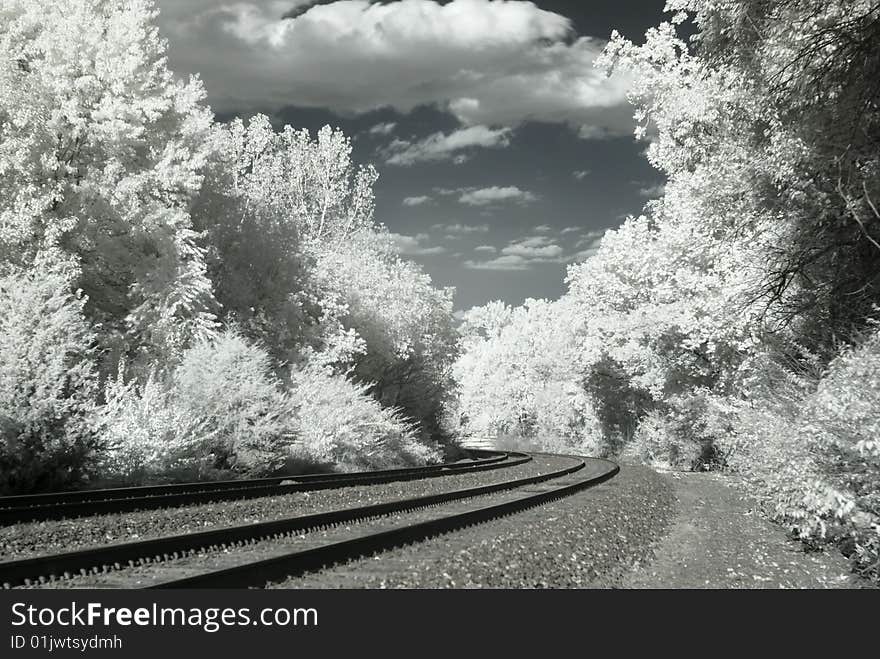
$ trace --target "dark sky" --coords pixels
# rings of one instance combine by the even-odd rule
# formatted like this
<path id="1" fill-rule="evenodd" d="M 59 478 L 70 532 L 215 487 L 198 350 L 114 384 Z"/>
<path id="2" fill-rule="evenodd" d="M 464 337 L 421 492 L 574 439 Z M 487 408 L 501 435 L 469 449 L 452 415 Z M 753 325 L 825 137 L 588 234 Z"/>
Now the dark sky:
<path id="1" fill-rule="evenodd" d="M 200 72 L 219 118 L 265 112 L 277 123 L 316 130 L 329 122 L 353 138 L 355 160 L 374 163 L 379 171 L 376 218 L 397 235 L 402 252 L 422 264 L 438 285 L 457 287 L 456 308 L 463 309 L 498 298 L 517 305 L 528 297 L 559 297 L 567 264 L 589 254 L 601 232 L 639 210 L 663 181 L 642 156 L 645 145 L 632 140 L 631 108 L 624 99 L 626 80 L 608 81 L 590 65 L 614 28 L 635 42 L 663 18 L 663 1 L 545 1 L 534 3 L 472 0 L 371 3 L 367 0 L 329 2 L 254 0 L 225 9 L 208 0 L 160 0 L 160 28 L 170 41 L 170 65 L 180 74 Z"/>

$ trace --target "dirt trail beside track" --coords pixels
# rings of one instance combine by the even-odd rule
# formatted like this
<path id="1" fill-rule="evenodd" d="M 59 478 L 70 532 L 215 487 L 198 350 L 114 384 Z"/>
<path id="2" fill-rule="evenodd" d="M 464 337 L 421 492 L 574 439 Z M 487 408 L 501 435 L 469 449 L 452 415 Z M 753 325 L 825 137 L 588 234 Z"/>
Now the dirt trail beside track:
<path id="1" fill-rule="evenodd" d="M 850 573 L 847 559 L 836 551 L 805 552 L 801 544 L 789 539 L 783 529 L 760 516 L 756 510 L 756 503 L 729 475 L 682 472 L 662 475 L 673 483 L 677 498 L 676 513 L 666 535 L 655 547 L 655 558 L 626 576 L 620 586 L 635 588 L 852 588 L 867 584 Z"/>

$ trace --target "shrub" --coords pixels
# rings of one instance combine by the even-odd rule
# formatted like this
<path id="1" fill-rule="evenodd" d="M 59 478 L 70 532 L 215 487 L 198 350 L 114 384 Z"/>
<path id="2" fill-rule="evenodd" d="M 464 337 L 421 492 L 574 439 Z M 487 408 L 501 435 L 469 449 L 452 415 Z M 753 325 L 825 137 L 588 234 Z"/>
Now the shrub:
<path id="1" fill-rule="evenodd" d="M 283 464 L 285 447 L 292 439 L 292 420 L 294 407 L 280 380 L 273 374 L 271 358 L 261 347 L 250 344 L 233 332 L 228 331 L 215 341 L 199 343 L 186 351 L 173 376 L 173 402 L 184 418 L 189 418 L 187 444 L 205 457 L 211 456 L 215 468 L 228 468 L 247 473 L 261 473 L 273 471 Z"/>
<path id="2" fill-rule="evenodd" d="M 875 329 L 855 345 L 842 351 L 829 367 L 814 393 L 805 402 L 803 413 L 803 431 L 820 446 L 825 484 L 813 489 L 809 503 L 814 512 L 813 518 L 823 523 L 806 535 L 834 538 L 847 553 L 852 553 L 860 570 L 880 580 L 880 439 L 880 331 Z"/>
<path id="3" fill-rule="evenodd" d="M 312 461 L 331 462 L 345 470 L 362 470 L 421 464 L 439 460 L 439 450 L 417 441 L 412 424 L 405 421 L 398 409 L 384 408 L 369 394 L 370 385 L 353 382 L 343 375 L 336 375 L 326 369 L 310 366 L 292 372 L 293 397 L 297 408 L 296 423 L 297 444 L 293 447 L 293 455 L 303 455 Z"/>
<path id="4" fill-rule="evenodd" d="M 87 480 L 93 473 L 95 453 L 100 444 L 90 421 L 97 392 L 97 382 L 93 362 L 94 335 L 83 315 L 85 296 L 71 294 L 69 286 L 76 269 L 50 265 L 47 260 L 40 260 L 28 271 L 13 272 L 0 277 L 0 492 L 17 493 L 73 487 Z"/>
<path id="5" fill-rule="evenodd" d="M 508 441 L 518 437 L 533 450 L 598 457 L 608 452 L 603 440 L 601 428 L 594 413 L 590 398 L 583 389 L 572 382 L 552 380 L 541 384 L 537 384 L 530 401 L 529 410 L 523 414 L 517 428 L 519 434 L 503 435 Z"/>
<path id="6" fill-rule="evenodd" d="M 768 376 L 773 381 L 770 387 L 752 398 L 726 401 L 726 410 L 733 432 L 722 440 L 727 466 L 746 477 L 771 517 L 785 525 L 793 535 L 813 548 L 835 545 L 852 558 L 860 573 L 876 580 L 880 577 L 880 459 L 875 439 L 880 416 L 880 342 L 876 333 L 840 353 L 818 381 L 809 375 L 788 374 L 787 378 Z"/>
<path id="7" fill-rule="evenodd" d="M 169 372 L 152 371 L 143 382 L 125 381 L 123 364 L 116 379 L 108 382 L 105 391 L 106 404 L 100 410 L 100 423 L 108 450 L 102 462 L 105 478 L 139 483 L 150 479 L 210 477 L 230 471 L 252 475 L 272 472 L 283 464 L 286 446 L 291 440 L 292 403 L 280 381 L 272 372 L 270 359 L 266 352 L 231 332 L 226 332 L 215 341 L 198 343 L 184 352 L 181 363 Z"/>
<path id="8" fill-rule="evenodd" d="M 105 387 L 105 404 L 99 411 L 99 421 L 106 448 L 101 457 L 101 475 L 105 481 L 131 485 L 166 479 L 175 472 L 189 473 L 191 478 L 203 477 L 207 465 L 196 456 L 190 442 L 203 434 L 198 420 L 181 411 L 174 398 L 170 382 L 153 371 L 142 384 L 134 380 L 125 383 L 125 364 L 121 361 L 117 377 L 108 380 Z"/>
<path id="9" fill-rule="evenodd" d="M 645 415 L 633 434 L 632 439 L 623 447 L 622 456 L 625 460 L 646 464 L 659 469 L 688 469 L 695 456 L 693 446 L 684 441 L 676 433 L 673 422 L 662 411 L 654 410 Z"/>

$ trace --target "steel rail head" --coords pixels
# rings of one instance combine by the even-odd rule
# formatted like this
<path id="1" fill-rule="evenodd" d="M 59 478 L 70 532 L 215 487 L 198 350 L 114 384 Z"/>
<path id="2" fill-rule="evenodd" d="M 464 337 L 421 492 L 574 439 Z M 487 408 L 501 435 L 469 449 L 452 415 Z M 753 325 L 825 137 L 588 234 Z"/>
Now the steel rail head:
<path id="1" fill-rule="evenodd" d="M 134 542 L 120 543 L 64 553 L 0 562 L 0 586 L 9 587 L 24 584 L 29 580 L 74 574 L 104 566 L 125 565 L 146 557 L 167 555 L 268 537 L 325 526 L 385 515 L 502 491 L 547 481 L 576 472 L 584 468 L 583 458 L 574 458 L 574 464 L 551 472 L 479 486 L 412 498 L 275 520 L 220 528 L 194 533 L 163 537 Z"/>
<path id="2" fill-rule="evenodd" d="M 404 544 L 419 541 L 474 524 L 484 522 L 561 498 L 608 480 L 619 472 L 619 466 L 609 460 L 587 459 L 597 463 L 606 463 L 599 473 L 581 478 L 572 483 L 510 501 L 481 507 L 474 510 L 437 517 L 427 521 L 395 527 L 391 529 L 288 554 L 194 576 L 161 583 L 147 588 L 155 589 L 262 587 L 274 580 L 284 579 L 323 569 L 328 565 L 344 562 L 378 551 L 385 551 Z M 572 473 L 586 466 L 583 462 L 577 467 L 568 471 Z"/>
<path id="3" fill-rule="evenodd" d="M 309 475 L 305 476 L 235 481 L 223 481 L 219 485 L 211 483 L 198 483 L 164 486 L 147 486 L 143 488 L 119 488 L 89 492 L 89 500 L 80 500 L 81 493 L 65 493 L 54 495 L 28 495 L 33 500 L 40 501 L 39 505 L 19 505 L 3 508 L 3 504 L 12 498 L 0 498 L 0 527 L 17 523 L 112 513 L 117 513 L 228 500 L 236 500 L 286 494 L 301 491 L 313 491 L 359 485 L 379 484 L 487 470 L 518 465 L 531 460 L 531 456 L 522 453 L 482 451 L 489 454 L 474 461 L 375 471 Z M 108 492 L 112 493 L 109 498 L 100 496 Z M 41 500 L 35 497 L 50 497 Z"/>
<path id="4" fill-rule="evenodd" d="M 425 471 L 464 468 L 474 463 L 462 462 L 455 462 L 415 467 L 408 467 L 377 470 L 366 472 L 335 472 L 304 474 L 288 476 L 284 475 L 252 479 L 239 479 L 216 481 L 206 481 L 66 491 L 19 495 L 0 496 L 0 509 L 33 505 L 45 505 L 75 501 L 106 500 L 117 498 L 128 498 L 167 493 L 190 491 L 206 491 L 215 489 L 236 488 L 276 484 L 285 481 L 307 482 L 311 481 L 340 480 L 365 474 L 381 476 L 399 474 L 418 470 Z M 492 450 L 468 449 L 465 451 L 473 456 L 474 461 L 482 464 L 504 460 L 510 453 Z"/>

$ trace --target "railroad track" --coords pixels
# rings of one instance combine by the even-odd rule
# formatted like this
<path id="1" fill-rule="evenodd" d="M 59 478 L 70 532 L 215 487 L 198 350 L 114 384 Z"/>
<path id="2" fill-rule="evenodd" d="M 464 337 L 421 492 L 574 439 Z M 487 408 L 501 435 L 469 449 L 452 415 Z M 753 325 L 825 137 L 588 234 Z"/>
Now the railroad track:
<path id="1" fill-rule="evenodd" d="M 213 502 L 273 496 L 297 492 L 386 483 L 481 471 L 518 465 L 532 460 L 527 454 L 474 449 L 466 451 L 474 459 L 470 462 L 458 462 L 418 467 L 391 469 L 366 472 L 313 474 L 253 479 L 131 487 L 29 495 L 0 497 L 0 527 L 25 522 L 82 517 L 108 513 L 119 513 Z"/>
<path id="2" fill-rule="evenodd" d="M 65 577 L 91 575 L 100 582 L 86 585 L 133 587 L 132 577 L 123 574 L 130 569 L 150 572 L 138 575 L 139 585 L 155 588 L 256 587 L 366 555 L 516 512 L 574 493 L 612 477 L 619 468 L 609 461 L 567 456 L 541 456 L 554 466 L 537 475 L 425 496 L 251 524 L 224 527 L 207 531 L 124 543 L 0 563 L 0 582 L 6 588 L 41 584 Z"/>

